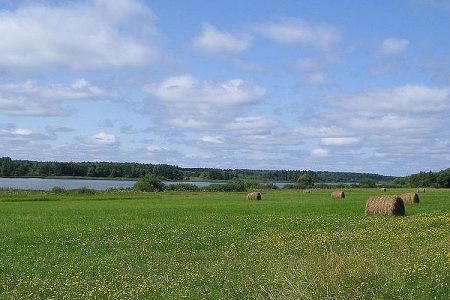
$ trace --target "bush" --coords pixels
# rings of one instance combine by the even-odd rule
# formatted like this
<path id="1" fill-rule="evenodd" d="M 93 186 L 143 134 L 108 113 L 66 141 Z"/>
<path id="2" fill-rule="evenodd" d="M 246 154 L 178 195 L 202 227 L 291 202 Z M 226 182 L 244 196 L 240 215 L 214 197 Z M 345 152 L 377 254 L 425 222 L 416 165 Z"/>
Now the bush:
<path id="1" fill-rule="evenodd" d="M 243 192 L 247 191 L 246 183 L 242 180 L 238 179 L 234 179 L 224 184 L 216 184 L 210 185 L 206 187 L 205 188 L 206 191 L 215 192 Z"/>
<path id="2" fill-rule="evenodd" d="M 199 191 L 200 189 L 199 187 L 193 184 L 185 183 L 181 183 L 179 184 L 175 184 L 167 185 L 166 188 L 167 191 Z"/>
<path id="3" fill-rule="evenodd" d="M 285 184 L 283 187 L 283 189 L 294 189 L 297 187 L 293 184 Z"/>
<path id="4" fill-rule="evenodd" d="M 273 189 L 275 190 L 280 188 L 275 184 L 273 183 L 265 183 L 267 184 L 262 184 L 261 187 L 265 189 Z"/>
<path id="5" fill-rule="evenodd" d="M 246 188 L 249 189 L 256 189 L 261 187 L 261 185 L 258 181 L 254 180 L 246 179 L 248 180 L 243 181 Z M 232 182 L 241 184 L 242 180 L 236 179 L 235 179 L 230 182 Z"/>
<path id="6" fill-rule="evenodd" d="M 153 175 L 146 175 L 138 180 L 134 185 L 134 189 L 138 191 L 147 192 L 160 192 L 164 191 L 165 187 L 165 186 L 158 178 Z"/>
<path id="7" fill-rule="evenodd" d="M 308 188 L 310 188 L 314 186 L 314 183 L 313 178 L 310 174 L 306 173 L 299 177 L 296 183 L 297 187 L 301 189 Z"/>
<path id="8" fill-rule="evenodd" d="M 66 193 L 66 190 L 63 188 L 58 186 L 54 186 L 51 190 L 52 193 L 58 194 L 62 194 Z"/>
<path id="9" fill-rule="evenodd" d="M 371 179 L 364 179 L 359 182 L 359 186 L 363 188 L 374 188 L 376 187 L 376 183 L 375 180 Z"/>
<path id="10" fill-rule="evenodd" d="M 71 190 L 72 193 L 77 194 L 89 195 L 93 195 L 97 193 L 97 190 L 88 188 L 87 187 L 83 187 L 79 189 L 75 189 Z"/>

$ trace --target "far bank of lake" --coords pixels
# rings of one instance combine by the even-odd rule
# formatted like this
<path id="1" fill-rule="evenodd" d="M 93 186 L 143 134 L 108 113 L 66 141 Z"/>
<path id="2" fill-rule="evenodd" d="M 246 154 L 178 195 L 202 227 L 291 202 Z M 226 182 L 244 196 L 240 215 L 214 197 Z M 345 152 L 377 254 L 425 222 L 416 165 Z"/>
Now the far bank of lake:
<path id="1" fill-rule="evenodd" d="M 134 180 L 116 180 L 94 179 L 60 179 L 38 178 L 0 178 L 0 189 L 10 189 L 33 190 L 50 190 L 56 186 L 66 189 L 78 189 L 84 187 L 97 190 L 106 190 L 110 188 L 132 188 L 136 181 Z M 195 182 L 189 181 L 163 181 L 164 184 L 169 185 L 183 183 L 187 183 L 195 185 L 199 187 L 205 187 L 214 184 L 223 184 L 223 182 L 213 182 L 199 181 Z M 274 183 L 281 189 L 286 183 Z"/>

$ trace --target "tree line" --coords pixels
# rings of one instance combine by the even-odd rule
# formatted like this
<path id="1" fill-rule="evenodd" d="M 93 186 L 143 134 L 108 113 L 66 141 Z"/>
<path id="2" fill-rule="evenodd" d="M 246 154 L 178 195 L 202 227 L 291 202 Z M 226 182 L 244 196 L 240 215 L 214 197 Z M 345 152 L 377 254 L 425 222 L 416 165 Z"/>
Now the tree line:
<path id="1" fill-rule="evenodd" d="M 450 168 L 437 172 L 422 172 L 393 180 L 393 183 L 403 186 L 414 187 L 427 187 L 446 188 L 450 188 Z"/>
<path id="2" fill-rule="evenodd" d="M 14 160 L 9 157 L 2 157 L 0 160 L 0 177 L 42 177 L 63 176 L 103 178 L 140 178 L 150 174 L 166 180 L 220 180 L 227 181 L 238 178 L 268 182 L 295 182 L 301 175 L 308 174 L 315 183 L 356 183 L 367 178 L 377 182 L 385 182 L 392 181 L 395 177 L 386 176 L 375 174 L 343 172 L 310 171 L 308 170 L 259 170 L 237 169 L 193 168 L 183 168 L 176 166 L 164 164 L 122 163 L 116 162 L 43 162 L 24 160 Z"/>
<path id="3" fill-rule="evenodd" d="M 0 158 L 0 177 L 38 177 L 61 176 L 87 177 L 122 178 L 139 178 L 144 176 L 150 174 L 166 179 L 173 180 L 183 180 L 184 174 L 180 167 L 170 165 L 162 164 L 122 163 L 114 162 L 42 162 L 23 160 L 13 160 L 7 156 Z"/>

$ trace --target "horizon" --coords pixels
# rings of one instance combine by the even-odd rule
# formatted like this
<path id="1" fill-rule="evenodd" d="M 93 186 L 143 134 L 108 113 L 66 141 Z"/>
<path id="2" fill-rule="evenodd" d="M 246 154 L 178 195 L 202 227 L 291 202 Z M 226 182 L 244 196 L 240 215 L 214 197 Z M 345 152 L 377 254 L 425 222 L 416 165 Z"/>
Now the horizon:
<path id="1" fill-rule="evenodd" d="M 178 167 L 182 169 L 218 169 L 226 171 L 229 170 L 238 170 L 261 171 L 295 171 L 318 172 L 341 173 L 352 173 L 374 175 L 378 175 L 386 177 L 405 177 L 403 176 L 398 176 L 376 173 L 364 172 L 340 171 L 317 170 L 309 169 L 249 169 L 243 168 L 223 169 L 219 168 L 199 167 L 188 167 L 177 165 L 170 165 L 173 166 Z M 156 163 L 145 163 L 133 161 L 38 161 L 23 159 L 16 159 L 9 157 L 12 161 L 26 161 L 42 163 L 115 163 L 132 164 L 136 163 L 137 164 L 144 164 L 159 165 Z M 429 172 L 427 171 L 419 171 L 422 172 Z"/>
<path id="2" fill-rule="evenodd" d="M 450 167 L 450 43 L 450 1 L 419 0 L 385 1 L 305 1 L 287 0 L 281 5 L 276 1 L 216 1 L 212 4 L 204 1 L 146 1 L 142 0 L 0 1 L 0 157 L 10 157 L 16 160 L 82 162 L 129 162 L 131 156 L 136 163 L 166 164 L 189 168 L 268 170 L 309 170 L 318 172 L 366 173 L 400 177 L 420 172 L 439 171 Z"/>

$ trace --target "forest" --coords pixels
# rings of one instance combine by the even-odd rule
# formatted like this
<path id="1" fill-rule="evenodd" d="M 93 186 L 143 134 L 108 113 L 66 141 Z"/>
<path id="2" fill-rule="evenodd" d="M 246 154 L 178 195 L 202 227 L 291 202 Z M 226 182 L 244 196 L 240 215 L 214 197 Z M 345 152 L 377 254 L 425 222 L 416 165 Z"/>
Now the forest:
<path id="1" fill-rule="evenodd" d="M 101 178 L 126 178 L 130 179 L 139 178 L 149 174 L 154 175 L 164 180 L 213 180 L 226 181 L 235 178 L 257 180 L 267 182 L 295 182 L 302 174 L 310 174 L 315 183 L 357 183 L 366 179 L 370 179 L 379 183 L 389 182 L 397 178 L 375 174 L 344 172 L 336 172 L 301 170 L 259 170 L 237 169 L 193 168 L 183 168 L 176 166 L 164 164 L 147 164 L 131 162 L 130 163 L 112 162 L 43 162 L 24 160 L 14 160 L 9 157 L 2 157 L 0 160 L 0 177 L 78 177 Z"/>

